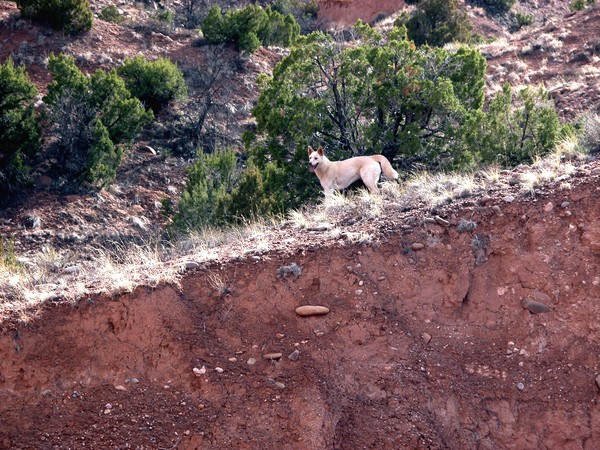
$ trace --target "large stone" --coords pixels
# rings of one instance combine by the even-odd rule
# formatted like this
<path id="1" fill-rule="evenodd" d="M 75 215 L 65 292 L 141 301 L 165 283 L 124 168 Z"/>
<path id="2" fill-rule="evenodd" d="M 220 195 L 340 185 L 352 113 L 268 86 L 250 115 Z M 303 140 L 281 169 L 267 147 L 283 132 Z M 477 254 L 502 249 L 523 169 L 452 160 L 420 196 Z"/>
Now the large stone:
<path id="1" fill-rule="evenodd" d="M 300 316 L 306 317 L 308 316 L 323 315 L 327 314 L 331 311 L 328 307 L 315 305 L 306 305 L 295 308 L 295 312 Z"/>

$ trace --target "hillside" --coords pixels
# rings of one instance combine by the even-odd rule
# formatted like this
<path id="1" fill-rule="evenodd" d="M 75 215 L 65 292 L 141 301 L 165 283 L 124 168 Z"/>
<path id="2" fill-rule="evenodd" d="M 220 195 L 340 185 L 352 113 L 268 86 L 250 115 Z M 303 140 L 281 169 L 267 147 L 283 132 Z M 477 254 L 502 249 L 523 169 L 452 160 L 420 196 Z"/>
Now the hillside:
<path id="1" fill-rule="evenodd" d="M 503 170 L 492 168 L 467 176 L 426 176 L 384 185 L 381 197 L 352 193 L 315 204 L 279 220 L 198 236 L 170 245 L 158 240 L 166 226 L 162 201 L 179 199 L 190 159 L 154 150 L 153 133 L 142 134 L 120 169 L 115 184 L 97 193 L 67 191 L 40 160 L 34 168 L 34 187 L 0 210 L 0 236 L 10 240 L 20 263 L 33 274 L 26 282 L 8 278 L 0 286 L 0 448 L 277 449 L 544 449 L 567 448 L 591 450 L 600 447 L 600 331 L 597 321 L 600 293 L 600 161 L 596 157 L 557 153 L 532 165 Z M 480 47 L 488 62 L 487 90 L 494 93 L 504 81 L 526 85 L 544 82 L 549 89 L 564 121 L 600 104 L 600 4 L 577 13 L 568 12 L 568 1 L 517 1 L 517 8 L 534 16 L 533 24 L 517 32 L 479 8 L 464 4 L 478 32 L 492 40 Z M 72 54 L 84 72 L 111 68 L 140 53 L 148 57 L 167 56 L 190 72 L 214 63 L 215 49 L 199 43 L 195 32 L 147 25 L 118 25 L 97 20 L 93 29 L 81 37 L 69 37 L 20 19 L 14 2 L 0 2 L 0 61 L 11 56 L 25 66 L 42 93 L 50 80 L 45 63 L 51 51 Z M 250 110 L 258 95 L 256 78 L 270 72 L 285 51 L 265 48 L 244 58 L 227 46 L 217 53 L 229 66 L 218 81 L 228 111 L 227 126 L 214 122 L 216 133 L 231 134 L 232 145 L 241 147 L 239 132 L 252 124 Z M 308 305 L 327 306 L 327 314 L 304 317 L 295 308 Z M 122 7 L 142 20 L 148 13 L 122 1 Z M 328 2 L 329 10 L 361 2 Z"/>

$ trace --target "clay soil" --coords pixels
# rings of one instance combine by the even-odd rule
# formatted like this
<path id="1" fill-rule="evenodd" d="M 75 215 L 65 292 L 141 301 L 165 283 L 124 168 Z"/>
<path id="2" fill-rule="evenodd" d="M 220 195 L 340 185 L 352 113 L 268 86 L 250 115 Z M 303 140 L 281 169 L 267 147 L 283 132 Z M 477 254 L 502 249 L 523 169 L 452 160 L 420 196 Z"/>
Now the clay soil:
<path id="1" fill-rule="evenodd" d="M 272 251 L 232 260 L 224 254 L 210 266 L 188 271 L 179 283 L 113 297 L 91 296 L 74 303 L 50 302 L 30 322 L 0 322 L 0 448 L 11 449 L 509 449 L 600 449 L 600 304 L 600 164 L 594 160 L 571 177 L 544 186 L 531 195 L 504 191 L 488 192 L 489 198 L 467 198 L 436 210 L 387 208 L 384 218 L 349 220 L 335 239 L 328 230 L 280 228 L 273 231 Z M 118 232 L 127 237 L 163 225 L 158 204 L 168 193 L 177 199 L 184 180 L 180 162 L 136 150 L 120 172 L 117 189 L 94 196 L 66 196 L 53 188 L 53 181 L 39 177 L 29 201 L 1 211 L 0 234 L 12 238 L 20 254 L 28 256 L 48 243 L 62 250 L 100 243 Z M 49 80 L 43 61 L 49 52 L 64 49 L 90 71 L 141 53 L 154 56 L 172 54 L 177 61 L 203 62 L 204 55 L 191 34 L 175 39 L 154 32 L 142 33 L 100 21 L 80 40 L 45 31 L 18 19 L 15 3 L 0 2 L 0 57 L 19 56 L 42 93 Z M 512 37 L 506 51 L 489 52 L 488 62 L 498 84 L 511 73 L 528 73 L 532 82 L 570 76 L 584 87 L 552 90 L 562 115 L 568 118 L 598 102 L 597 43 L 599 6 L 541 25 L 545 33 L 563 35 L 564 46 L 549 56 L 538 49 L 522 52 L 539 28 Z M 250 81 L 276 61 L 277 54 L 264 50 L 244 66 Z M 326 316 L 300 317 L 294 311 L 300 305 L 324 305 L 331 310 Z M 368 233 L 368 244 L 352 244 L 344 233 Z M 546 1 L 533 11 L 565 8 L 566 2 Z M 41 218 L 41 230 L 24 226 L 31 215 Z M 240 89 L 234 104 L 243 105 L 253 94 Z M 437 214 L 449 220 L 448 226 L 427 219 Z"/>
<path id="2" fill-rule="evenodd" d="M 179 286 L 166 286 L 113 298 L 87 298 L 73 305 L 55 303 L 29 324 L 4 324 L 0 342 L 0 445 L 4 448 L 270 449 L 429 448 L 595 449 L 600 446 L 600 391 L 594 379 L 600 372 L 600 329 L 598 322 L 600 287 L 600 225 L 598 164 L 563 183 L 508 203 L 505 198 L 469 199 L 440 211 L 451 224 L 430 223 L 424 210 L 386 219 L 397 226 L 384 228 L 371 245 L 352 245 L 338 240 L 312 247 L 311 236 L 318 242 L 320 231 L 302 231 L 301 243 L 284 251 L 219 263 L 187 273 Z M 331 309 L 328 315 L 301 318 L 294 311 L 300 305 L 324 305 Z M 463 218 L 478 224 L 474 230 L 458 226 Z M 424 249 L 413 250 L 414 242 L 423 243 Z"/>

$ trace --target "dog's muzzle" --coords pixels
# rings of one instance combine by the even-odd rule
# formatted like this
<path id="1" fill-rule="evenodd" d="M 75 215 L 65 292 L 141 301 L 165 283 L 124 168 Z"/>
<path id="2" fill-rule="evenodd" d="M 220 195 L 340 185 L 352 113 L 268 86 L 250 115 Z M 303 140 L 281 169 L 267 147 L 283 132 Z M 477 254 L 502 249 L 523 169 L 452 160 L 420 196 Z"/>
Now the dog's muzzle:
<path id="1" fill-rule="evenodd" d="M 318 162 L 317 164 L 313 166 L 313 165 L 309 163 L 309 171 L 311 172 L 315 172 L 317 167 L 318 167 Z"/>

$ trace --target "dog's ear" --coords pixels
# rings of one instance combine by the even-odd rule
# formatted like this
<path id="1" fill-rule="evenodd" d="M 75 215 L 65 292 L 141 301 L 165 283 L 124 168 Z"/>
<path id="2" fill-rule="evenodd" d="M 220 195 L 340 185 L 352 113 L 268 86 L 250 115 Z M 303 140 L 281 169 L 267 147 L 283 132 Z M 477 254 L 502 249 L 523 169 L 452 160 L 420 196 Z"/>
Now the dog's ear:
<path id="1" fill-rule="evenodd" d="M 314 151 L 312 147 L 310 146 L 308 146 L 308 155 L 310 156 Z"/>
<path id="2" fill-rule="evenodd" d="M 321 156 L 323 156 L 324 152 L 322 147 L 321 145 L 318 149 L 318 154 Z"/>

